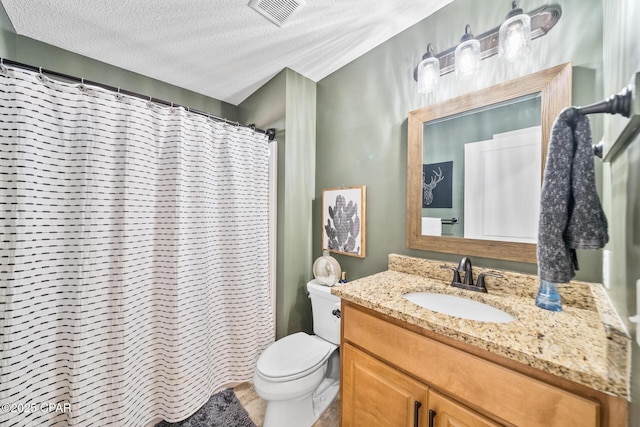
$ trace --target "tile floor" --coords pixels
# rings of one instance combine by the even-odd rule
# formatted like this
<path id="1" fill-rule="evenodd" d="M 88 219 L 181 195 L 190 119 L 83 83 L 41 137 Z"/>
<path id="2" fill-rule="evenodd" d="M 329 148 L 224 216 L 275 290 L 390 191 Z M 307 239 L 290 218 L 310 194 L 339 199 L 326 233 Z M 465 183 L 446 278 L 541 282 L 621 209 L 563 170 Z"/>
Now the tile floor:
<path id="1" fill-rule="evenodd" d="M 263 423 L 266 406 L 266 402 L 256 394 L 251 383 L 244 383 L 234 388 L 234 391 L 237 397 L 249 414 L 251 418 L 258 427 L 262 427 Z M 312 427 L 339 427 L 339 396 L 322 415 Z"/>

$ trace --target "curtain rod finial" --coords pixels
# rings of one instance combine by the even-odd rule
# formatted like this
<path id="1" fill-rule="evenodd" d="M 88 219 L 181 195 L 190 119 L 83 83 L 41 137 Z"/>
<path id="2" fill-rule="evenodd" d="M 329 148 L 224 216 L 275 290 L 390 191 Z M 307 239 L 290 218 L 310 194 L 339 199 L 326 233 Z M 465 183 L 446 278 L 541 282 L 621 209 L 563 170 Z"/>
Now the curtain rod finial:
<path id="1" fill-rule="evenodd" d="M 276 129 L 274 128 L 268 128 L 265 132 L 265 134 L 269 137 L 269 141 L 273 141 L 275 138 Z"/>

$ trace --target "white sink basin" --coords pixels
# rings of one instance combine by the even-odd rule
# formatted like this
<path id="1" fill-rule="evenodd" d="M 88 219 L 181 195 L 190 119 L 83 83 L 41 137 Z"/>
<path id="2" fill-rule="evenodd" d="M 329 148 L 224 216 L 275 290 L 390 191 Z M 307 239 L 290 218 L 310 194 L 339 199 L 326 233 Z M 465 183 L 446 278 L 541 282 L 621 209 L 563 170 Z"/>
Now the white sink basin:
<path id="1" fill-rule="evenodd" d="M 503 311 L 486 304 L 473 300 L 445 294 L 441 294 L 429 292 L 416 292 L 404 294 L 404 298 L 420 306 L 436 312 L 466 319 L 485 322 L 506 323 L 516 320 L 513 316 Z"/>

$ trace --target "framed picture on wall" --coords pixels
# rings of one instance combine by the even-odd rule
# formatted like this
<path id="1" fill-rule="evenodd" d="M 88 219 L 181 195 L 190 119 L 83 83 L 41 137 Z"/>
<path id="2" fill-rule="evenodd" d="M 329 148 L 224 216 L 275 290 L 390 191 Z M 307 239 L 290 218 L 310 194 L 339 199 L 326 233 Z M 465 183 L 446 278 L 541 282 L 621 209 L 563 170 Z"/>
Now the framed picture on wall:
<path id="1" fill-rule="evenodd" d="M 365 224 L 366 186 L 361 186 L 323 189 L 322 198 L 322 218 L 323 230 L 322 249 L 337 253 L 361 258 L 365 258 Z"/>

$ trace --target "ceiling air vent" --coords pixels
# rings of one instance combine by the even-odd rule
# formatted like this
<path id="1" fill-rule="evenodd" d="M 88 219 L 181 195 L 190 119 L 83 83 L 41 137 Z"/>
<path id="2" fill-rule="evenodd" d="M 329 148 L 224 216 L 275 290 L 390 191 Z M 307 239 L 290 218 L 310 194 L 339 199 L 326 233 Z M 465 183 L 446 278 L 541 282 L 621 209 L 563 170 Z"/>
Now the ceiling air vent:
<path id="1" fill-rule="evenodd" d="M 271 21 L 275 24 L 281 27 L 305 5 L 305 0 L 251 0 L 249 6 Z"/>

